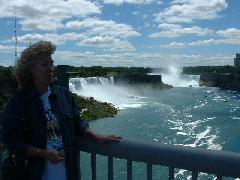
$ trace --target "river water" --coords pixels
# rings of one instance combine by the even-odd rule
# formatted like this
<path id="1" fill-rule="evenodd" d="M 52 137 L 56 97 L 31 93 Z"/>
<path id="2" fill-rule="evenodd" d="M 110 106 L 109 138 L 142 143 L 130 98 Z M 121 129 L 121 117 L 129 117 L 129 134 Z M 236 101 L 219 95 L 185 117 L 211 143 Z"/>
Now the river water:
<path id="1" fill-rule="evenodd" d="M 191 76 L 183 78 L 179 86 L 176 82 L 174 88 L 163 90 L 153 89 L 149 87 L 135 88 L 124 86 L 115 86 L 112 79 L 99 80 L 99 78 L 91 79 L 70 79 L 70 85 L 71 89 L 81 95 L 88 96 L 92 96 L 99 100 L 110 102 L 120 109 L 116 117 L 112 118 L 105 118 L 90 122 L 91 129 L 99 133 L 106 134 L 116 134 L 120 135 L 124 138 L 133 139 L 149 142 L 179 145 L 227 151 L 240 152 L 240 92 L 220 90 L 216 88 L 198 87 L 197 82 L 199 78 Z M 122 180 L 126 179 L 126 160 L 114 159 L 114 176 L 116 180 Z M 83 156 L 81 160 L 82 178 L 85 180 L 91 179 L 90 156 L 86 153 L 82 153 Z M 107 158 L 103 157 L 97 156 L 97 175 L 98 179 L 103 180 L 107 179 Z M 133 163 L 133 179 L 140 180 L 146 179 L 146 165 L 142 163 Z M 153 179 L 167 179 L 168 168 L 154 165 L 153 170 Z M 177 170 L 175 175 L 177 179 L 190 179 L 189 172 L 182 170 Z M 215 179 L 211 176 L 202 174 L 199 179 Z M 169 78 L 164 79 L 169 82 Z M 78 89 L 75 88 L 78 83 Z"/>

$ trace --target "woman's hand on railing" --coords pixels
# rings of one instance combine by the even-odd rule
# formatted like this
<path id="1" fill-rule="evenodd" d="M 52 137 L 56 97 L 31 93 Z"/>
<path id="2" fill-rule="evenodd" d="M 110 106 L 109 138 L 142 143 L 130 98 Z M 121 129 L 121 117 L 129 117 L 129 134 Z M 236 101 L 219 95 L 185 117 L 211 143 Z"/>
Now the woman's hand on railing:
<path id="1" fill-rule="evenodd" d="M 94 139 L 99 143 L 112 142 L 118 142 L 123 138 L 121 136 L 113 135 L 102 135 L 96 134 Z"/>
<path id="2" fill-rule="evenodd" d="M 99 143 L 112 142 L 119 142 L 122 138 L 121 136 L 113 135 L 101 135 L 94 132 L 89 129 L 86 129 L 83 134 L 84 134 L 85 137 L 89 137 L 94 139 L 95 141 Z"/>

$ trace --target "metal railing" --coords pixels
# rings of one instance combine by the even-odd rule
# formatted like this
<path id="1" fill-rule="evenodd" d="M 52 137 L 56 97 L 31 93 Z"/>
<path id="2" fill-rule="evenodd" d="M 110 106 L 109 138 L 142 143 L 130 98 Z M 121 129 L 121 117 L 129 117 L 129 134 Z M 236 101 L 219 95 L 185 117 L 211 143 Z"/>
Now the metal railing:
<path id="1" fill-rule="evenodd" d="M 117 143 L 110 143 L 106 146 L 103 146 L 89 139 L 80 139 L 79 142 L 80 146 L 80 150 L 91 154 L 92 180 L 96 180 L 96 154 L 106 156 L 108 156 L 108 180 L 113 180 L 113 157 L 127 160 L 127 180 L 132 180 L 132 161 L 142 162 L 146 163 L 147 169 L 147 180 L 152 180 L 152 165 L 158 165 L 165 166 L 169 167 L 169 175 L 168 180 L 174 180 L 174 168 L 187 170 L 192 172 L 192 179 L 197 180 L 200 171 L 201 172 L 210 174 L 214 174 L 217 178 L 217 180 L 221 180 L 223 176 L 224 177 L 240 177 L 240 154 L 232 152 L 228 152 L 215 150 L 208 150 L 204 149 L 181 146 L 149 143 L 130 140 L 124 139 Z"/>
<path id="2" fill-rule="evenodd" d="M 168 180 L 174 180 L 174 169 L 182 169 L 187 170 L 192 172 L 192 180 L 197 180 L 200 172 L 211 174 L 214 174 L 217 178 L 217 180 L 220 180 L 224 177 L 231 177 L 235 178 L 240 177 L 240 154 L 238 153 L 214 150 L 208 150 L 204 149 L 181 146 L 149 143 L 137 141 L 133 140 L 123 139 L 119 142 L 115 143 L 109 143 L 105 146 L 99 144 L 88 138 L 84 138 L 79 140 L 79 146 L 80 150 L 91 154 L 91 158 L 92 180 L 96 180 L 96 155 L 108 156 L 108 180 L 113 180 L 114 175 L 113 172 L 113 158 L 126 159 L 127 161 L 126 165 L 127 167 L 127 180 L 132 180 L 132 165 L 134 161 L 138 162 L 142 162 L 146 163 L 147 169 L 147 180 L 152 180 L 152 166 L 155 165 L 167 166 L 169 169 Z M 0 151 L 0 157 L 2 154 Z"/>

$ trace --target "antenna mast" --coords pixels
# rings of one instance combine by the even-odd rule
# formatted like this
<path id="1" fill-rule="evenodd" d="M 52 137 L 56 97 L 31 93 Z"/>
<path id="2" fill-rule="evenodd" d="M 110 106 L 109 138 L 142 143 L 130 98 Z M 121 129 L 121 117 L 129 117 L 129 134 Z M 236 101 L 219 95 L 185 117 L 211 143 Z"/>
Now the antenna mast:
<path id="1" fill-rule="evenodd" d="M 15 33 L 15 61 L 17 61 L 17 48 L 18 44 L 17 37 L 17 19 L 15 15 L 15 27 L 14 25 L 15 29 L 14 31 Z"/>

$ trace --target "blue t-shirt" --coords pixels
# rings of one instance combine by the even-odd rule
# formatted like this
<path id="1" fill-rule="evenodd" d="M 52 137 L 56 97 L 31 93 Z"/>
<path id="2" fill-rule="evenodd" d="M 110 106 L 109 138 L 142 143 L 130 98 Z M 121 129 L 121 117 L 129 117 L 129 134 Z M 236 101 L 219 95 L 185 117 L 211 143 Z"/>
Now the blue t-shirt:
<path id="1" fill-rule="evenodd" d="M 49 96 L 51 92 L 50 88 L 49 87 L 47 92 L 46 92 L 40 97 L 43 103 L 45 114 L 47 121 L 47 135 L 48 139 L 47 144 L 47 149 L 57 151 L 63 153 L 63 146 L 61 134 L 60 134 L 58 122 L 55 114 L 52 112 L 51 107 L 49 100 Z M 47 160 L 46 159 L 46 163 L 44 173 L 42 180 L 66 180 L 66 174 L 65 161 L 62 161 L 58 163 L 54 164 Z"/>

